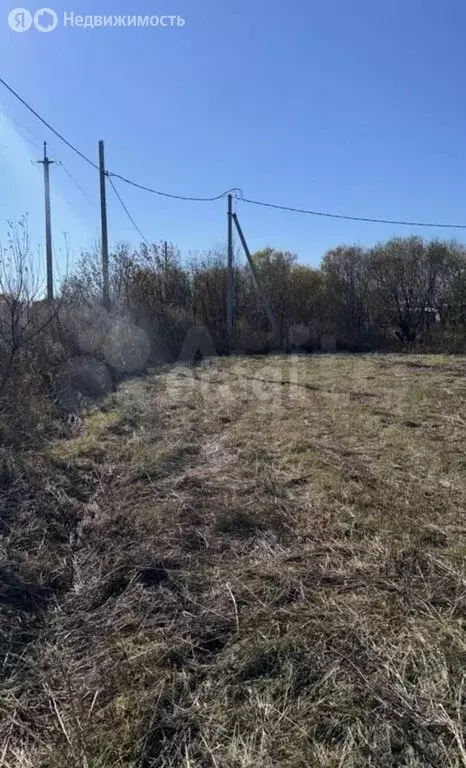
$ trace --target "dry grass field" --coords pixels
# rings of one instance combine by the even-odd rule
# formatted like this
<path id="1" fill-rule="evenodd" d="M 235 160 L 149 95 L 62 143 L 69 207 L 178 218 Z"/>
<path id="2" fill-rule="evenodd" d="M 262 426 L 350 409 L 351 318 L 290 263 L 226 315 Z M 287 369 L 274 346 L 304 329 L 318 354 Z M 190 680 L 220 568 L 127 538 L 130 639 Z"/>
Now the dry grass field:
<path id="1" fill-rule="evenodd" d="M 466 359 L 440 356 L 338 356 L 225 358 L 195 366 L 177 366 L 125 384 L 106 402 L 70 426 L 71 436 L 51 443 L 46 453 L 13 457 L 4 450 L 1 463 L 0 615 L 0 766 L 7 768 L 400 768 L 457 768 L 466 766 Z"/>

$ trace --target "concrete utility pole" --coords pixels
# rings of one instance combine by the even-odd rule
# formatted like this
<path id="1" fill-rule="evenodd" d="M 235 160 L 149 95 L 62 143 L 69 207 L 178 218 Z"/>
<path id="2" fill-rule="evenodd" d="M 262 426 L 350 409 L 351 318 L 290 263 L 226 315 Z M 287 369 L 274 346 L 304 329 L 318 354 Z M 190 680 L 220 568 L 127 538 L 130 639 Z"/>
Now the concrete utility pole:
<path id="1" fill-rule="evenodd" d="M 102 242 L 102 281 L 103 289 L 102 297 L 104 306 L 109 312 L 110 306 L 109 270 L 108 234 L 106 196 L 106 177 L 104 147 L 104 143 L 101 139 L 99 142 L 99 157 L 100 179 L 101 222 Z"/>
<path id="2" fill-rule="evenodd" d="M 234 286 L 233 263 L 233 198 L 232 194 L 228 194 L 228 211 L 227 215 L 228 221 L 228 254 L 227 277 L 227 339 L 228 348 L 229 350 L 232 342 L 234 321 L 233 312 L 233 298 Z"/>
<path id="3" fill-rule="evenodd" d="M 43 160 L 37 161 L 44 166 L 45 209 L 45 223 L 46 245 L 46 258 L 47 280 L 47 302 L 52 303 L 54 298 L 53 277 L 53 263 L 52 240 L 51 215 L 50 192 L 50 183 L 49 166 L 55 162 L 47 158 L 47 144 L 44 140 L 44 155 Z"/>

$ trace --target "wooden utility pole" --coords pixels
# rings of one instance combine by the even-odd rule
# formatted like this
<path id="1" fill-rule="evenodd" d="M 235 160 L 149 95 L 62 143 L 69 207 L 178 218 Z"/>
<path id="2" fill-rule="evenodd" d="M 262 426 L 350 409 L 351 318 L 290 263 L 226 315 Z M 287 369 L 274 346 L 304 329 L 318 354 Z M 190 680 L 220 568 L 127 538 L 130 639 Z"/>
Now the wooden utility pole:
<path id="1" fill-rule="evenodd" d="M 49 166 L 55 162 L 47 158 L 47 144 L 44 140 L 44 156 L 42 160 L 38 161 L 44 168 L 45 207 L 45 224 L 46 246 L 47 291 L 47 302 L 52 303 L 54 298 L 53 277 L 53 262 L 52 239 L 51 216 L 50 189 L 50 183 Z"/>
<path id="2" fill-rule="evenodd" d="M 228 253 L 227 276 L 227 339 L 228 348 L 229 350 L 232 342 L 234 321 L 233 312 L 233 294 L 234 290 L 233 271 L 233 198 L 232 194 L 228 194 L 228 211 L 227 215 L 228 221 Z"/>
<path id="3" fill-rule="evenodd" d="M 110 309 L 109 269 L 108 235 L 107 218 L 106 193 L 106 177 L 104 147 L 104 143 L 101 139 L 99 142 L 99 157 L 100 179 L 101 222 L 102 258 L 102 294 L 103 304 L 107 311 Z"/>

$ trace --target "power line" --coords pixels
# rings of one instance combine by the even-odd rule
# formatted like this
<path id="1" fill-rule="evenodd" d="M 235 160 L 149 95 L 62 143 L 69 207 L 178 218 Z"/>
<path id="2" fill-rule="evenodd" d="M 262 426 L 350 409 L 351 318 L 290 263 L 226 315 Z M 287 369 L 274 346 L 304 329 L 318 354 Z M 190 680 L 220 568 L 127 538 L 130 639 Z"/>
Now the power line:
<path id="1" fill-rule="evenodd" d="M 240 190 L 236 189 L 229 189 L 214 197 L 201 197 L 187 196 L 163 192 L 137 183 L 127 178 L 115 173 L 107 172 L 107 176 L 110 177 L 117 178 L 127 184 L 139 189 L 156 195 L 179 200 L 199 202 L 214 202 L 226 197 L 230 193 Z"/>
<path id="2" fill-rule="evenodd" d="M 57 166 L 63 169 L 67 175 L 86 200 L 93 207 L 95 204 L 79 183 L 77 181 L 64 163 L 61 160 L 56 162 Z M 11 116 L 8 116 L 8 119 L 30 135 L 34 137 L 34 141 L 26 136 L 22 136 L 23 139 L 28 142 L 37 149 L 42 150 L 42 146 L 36 143 L 40 141 L 27 127 Z"/>
<path id="3" fill-rule="evenodd" d="M 60 161 L 59 165 L 65 172 L 90 205 L 94 207 L 95 203 L 91 201 L 90 197 L 76 180 L 71 173 L 63 163 L 64 162 Z"/>
<path id="4" fill-rule="evenodd" d="M 98 166 L 81 152 L 59 132 L 55 129 L 43 118 L 11 87 L 0 77 L 0 83 L 13 95 L 41 122 L 55 135 L 84 160 L 93 167 L 98 170 Z"/>
<path id="5" fill-rule="evenodd" d="M 22 138 L 33 146 L 37 149 L 42 150 L 42 146 L 40 146 L 37 142 L 41 141 L 33 133 L 15 118 L 8 116 L 8 120 L 9 120 L 15 124 L 24 131 L 34 137 L 34 140 L 23 135 Z M 94 205 L 90 198 L 81 186 L 76 180 L 68 169 L 62 161 L 57 161 L 57 165 L 62 168 L 81 193 L 89 203 L 89 204 Z"/>
<path id="6" fill-rule="evenodd" d="M 241 190 L 234 188 L 225 191 L 215 197 L 196 197 L 167 193 L 138 183 L 119 174 L 106 171 L 106 175 L 109 179 L 116 178 L 127 184 L 144 191 L 163 197 L 179 200 L 199 202 L 212 202 L 217 201 L 234 192 L 239 193 L 238 199 L 248 204 L 274 209 L 318 217 L 370 223 L 417 227 L 439 228 L 446 229 L 466 229 L 466 224 L 459 224 L 422 222 L 346 215 L 317 211 L 270 203 L 244 198 Z M 55 129 L 43 118 L 11 87 L 0 77 L 0 83 L 13 95 L 38 119 L 53 133 L 78 155 L 95 169 L 100 171 L 100 167 L 88 158 L 60 133 Z M 130 217 L 137 230 L 141 234 L 134 220 Z M 123 201 L 120 197 L 120 201 L 125 208 Z M 126 208 L 126 214 L 130 215 Z M 113 187 L 118 197 L 115 187 Z"/>
<path id="7" fill-rule="evenodd" d="M 314 216 L 363 222 L 408 226 L 455 229 L 466 229 L 466 224 L 452 224 L 425 222 L 415 222 L 400 220 L 382 219 L 329 213 L 303 209 L 274 204 L 261 201 L 253 200 L 241 197 L 240 201 L 250 204 L 274 209 L 292 212 Z"/>
<path id="8" fill-rule="evenodd" d="M 213 202 L 223 198 L 230 192 L 239 190 L 228 190 L 214 197 L 198 197 L 186 196 L 168 193 L 139 184 L 121 175 L 107 171 L 107 176 L 117 178 L 126 183 L 144 191 L 161 196 L 174 199 L 199 202 Z M 98 165 L 89 159 L 59 132 L 55 129 L 35 110 L 10 86 L 0 76 L 0 83 L 16 98 L 38 119 L 70 148 L 95 169 L 100 170 Z"/>
<path id="9" fill-rule="evenodd" d="M 131 222 L 133 226 L 147 246 L 151 246 L 147 240 L 133 218 L 124 202 L 121 197 L 114 183 L 113 182 L 111 177 L 109 177 L 109 181 L 113 189 L 115 194 L 127 216 Z"/>
<path id="10" fill-rule="evenodd" d="M 40 140 L 27 128 L 21 123 L 12 117 L 8 115 L 7 119 L 13 123 L 31 136 L 33 136 L 34 140 L 28 137 L 21 134 L 20 135 L 22 139 L 30 144 L 40 151 L 42 151 L 42 147 L 39 143 Z"/>
<path id="11" fill-rule="evenodd" d="M 21 134 L 21 138 L 33 146 L 41 152 L 44 147 L 39 145 L 39 138 L 15 118 L 10 115 L 6 118 L 34 138 L 34 140 L 25 135 Z M 55 161 L 57 167 L 62 168 L 77 188 L 92 207 L 95 205 L 82 187 L 76 180 L 62 161 Z M 65 198 L 65 200 L 72 210 L 73 205 Z"/>

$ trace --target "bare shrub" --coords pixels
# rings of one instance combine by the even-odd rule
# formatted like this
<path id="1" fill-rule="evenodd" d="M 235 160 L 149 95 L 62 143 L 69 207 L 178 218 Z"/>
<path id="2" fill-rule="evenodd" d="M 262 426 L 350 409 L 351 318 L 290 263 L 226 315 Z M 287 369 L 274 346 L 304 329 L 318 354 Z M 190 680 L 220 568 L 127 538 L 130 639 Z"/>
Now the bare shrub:
<path id="1" fill-rule="evenodd" d="M 25 218 L 16 223 L 10 222 L 6 246 L 1 247 L 0 290 L 0 412 L 6 438 L 18 439 L 21 432 L 31 435 L 44 419 L 48 418 L 50 407 L 44 399 L 45 374 L 50 361 L 61 355 L 61 350 L 57 344 L 56 327 L 58 307 L 41 300 L 43 288 L 36 272 Z"/>
<path id="2" fill-rule="evenodd" d="M 110 373 L 106 365 L 92 356 L 80 356 L 68 360 L 64 363 L 54 372 L 53 381 L 53 388 L 59 407 L 66 412 L 76 412 L 82 410 L 94 401 L 107 395 L 112 391 L 113 385 Z"/>

